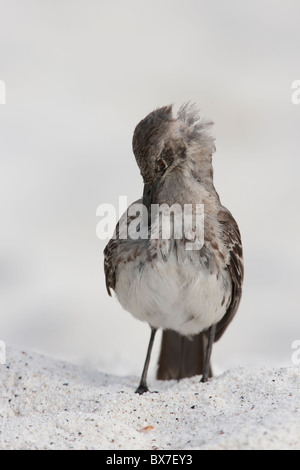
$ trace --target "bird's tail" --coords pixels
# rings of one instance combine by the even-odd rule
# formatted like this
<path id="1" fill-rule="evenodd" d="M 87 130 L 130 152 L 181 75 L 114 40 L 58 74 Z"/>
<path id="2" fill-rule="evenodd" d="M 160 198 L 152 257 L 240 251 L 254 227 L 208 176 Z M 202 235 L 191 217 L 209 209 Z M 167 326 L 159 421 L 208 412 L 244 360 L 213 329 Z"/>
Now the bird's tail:
<path id="1" fill-rule="evenodd" d="M 204 362 L 207 344 L 207 337 L 205 333 L 201 333 L 190 338 L 185 337 L 171 330 L 163 331 L 160 355 L 158 361 L 157 379 L 162 380 L 180 379 L 197 375 L 202 375 L 204 368 Z M 209 377 L 212 377 L 212 371 L 210 366 Z"/>

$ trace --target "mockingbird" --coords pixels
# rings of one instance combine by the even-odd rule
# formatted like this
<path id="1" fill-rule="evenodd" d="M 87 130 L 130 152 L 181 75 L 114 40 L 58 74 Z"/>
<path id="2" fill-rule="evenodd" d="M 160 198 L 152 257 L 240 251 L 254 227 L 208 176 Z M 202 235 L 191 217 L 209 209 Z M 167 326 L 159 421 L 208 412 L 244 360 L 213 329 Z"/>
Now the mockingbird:
<path id="1" fill-rule="evenodd" d="M 186 249 L 187 238 L 176 238 L 173 231 L 168 239 L 163 239 L 158 216 L 145 219 L 147 237 L 128 237 L 120 236 L 133 220 L 134 216 L 128 212 L 121 218 L 116 228 L 115 235 L 109 242 L 104 251 L 104 260 L 106 284 L 110 296 L 113 288 L 121 305 L 135 317 L 148 323 L 152 329 L 144 367 L 137 393 L 141 394 L 148 391 L 147 374 L 155 334 L 158 328 L 163 328 L 161 349 L 158 361 L 157 378 L 163 380 L 202 375 L 202 383 L 212 376 L 210 361 L 213 343 L 220 338 L 237 311 L 241 297 L 243 277 L 242 243 L 238 226 L 230 212 L 222 205 L 213 183 L 212 154 L 215 150 L 214 141 L 209 132 L 212 123 L 201 120 L 194 105 L 184 104 L 174 118 L 171 106 L 162 107 L 153 111 L 136 126 L 133 137 L 133 151 L 144 182 L 143 197 L 137 201 L 150 211 L 151 206 L 159 207 L 163 204 L 180 208 L 187 204 L 192 205 L 195 216 L 195 204 L 204 204 L 204 224 L 203 243 L 196 249 Z M 175 213 L 171 223 L 173 229 Z M 150 237 L 155 232 L 157 237 Z"/>

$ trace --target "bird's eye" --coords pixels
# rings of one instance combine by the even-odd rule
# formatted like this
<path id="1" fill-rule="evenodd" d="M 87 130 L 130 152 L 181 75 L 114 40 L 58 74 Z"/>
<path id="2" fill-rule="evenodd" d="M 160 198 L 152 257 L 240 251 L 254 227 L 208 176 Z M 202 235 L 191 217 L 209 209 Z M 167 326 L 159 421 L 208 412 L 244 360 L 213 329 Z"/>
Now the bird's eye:
<path id="1" fill-rule="evenodd" d="M 158 159 L 156 163 L 157 168 L 158 170 L 162 170 L 166 168 L 166 165 L 164 161 L 160 159 Z"/>

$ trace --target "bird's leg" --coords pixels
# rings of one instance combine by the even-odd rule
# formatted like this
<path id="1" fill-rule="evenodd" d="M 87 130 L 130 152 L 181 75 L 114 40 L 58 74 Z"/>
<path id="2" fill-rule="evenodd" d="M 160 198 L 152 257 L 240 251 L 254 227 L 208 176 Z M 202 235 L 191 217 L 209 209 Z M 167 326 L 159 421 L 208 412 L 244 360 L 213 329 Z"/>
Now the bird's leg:
<path id="1" fill-rule="evenodd" d="M 213 345 L 215 336 L 216 329 L 216 325 L 213 325 L 209 328 L 208 333 L 208 340 L 204 362 L 203 373 L 201 381 L 203 383 L 208 381 L 210 368 L 210 362 L 212 350 Z"/>
<path id="2" fill-rule="evenodd" d="M 147 377 L 148 369 L 150 361 L 152 348 L 154 343 L 154 340 L 157 329 L 151 327 L 151 334 L 149 343 L 145 362 L 141 378 L 140 383 L 138 387 L 135 392 L 141 395 L 146 392 L 150 390 L 148 390 L 147 381 Z"/>

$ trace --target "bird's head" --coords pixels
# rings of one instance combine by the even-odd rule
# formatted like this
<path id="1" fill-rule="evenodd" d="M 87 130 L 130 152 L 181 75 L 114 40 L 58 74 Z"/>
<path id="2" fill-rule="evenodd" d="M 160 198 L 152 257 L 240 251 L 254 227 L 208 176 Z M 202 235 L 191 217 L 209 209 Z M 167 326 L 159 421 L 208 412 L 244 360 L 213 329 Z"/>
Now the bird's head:
<path id="1" fill-rule="evenodd" d="M 165 177 L 173 171 L 179 168 L 188 168 L 197 174 L 203 173 L 211 173 L 212 179 L 211 164 L 211 157 L 215 149 L 214 144 L 214 140 L 209 134 L 208 129 L 213 123 L 200 120 L 198 112 L 194 105 L 188 103 L 182 106 L 179 110 L 176 117 L 173 116 L 172 109 L 172 105 L 162 107 L 155 110 L 149 114 L 136 126 L 133 137 L 133 151 L 142 176 L 145 184 L 151 186 L 157 181 Z M 209 166 L 209 172 L 206 171 Z"/>

